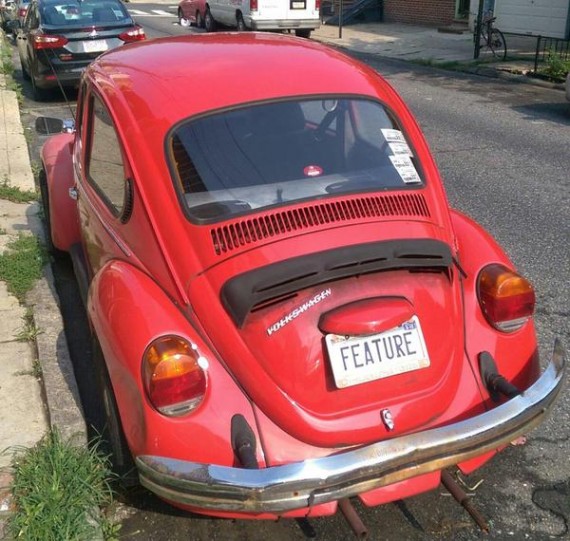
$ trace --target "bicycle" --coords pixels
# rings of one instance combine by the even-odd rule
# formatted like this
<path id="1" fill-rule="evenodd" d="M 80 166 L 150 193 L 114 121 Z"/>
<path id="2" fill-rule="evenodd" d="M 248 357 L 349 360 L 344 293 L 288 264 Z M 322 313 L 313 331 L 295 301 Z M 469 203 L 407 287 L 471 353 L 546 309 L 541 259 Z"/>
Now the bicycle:
<path id="1" fill-rule="evenodd" d="M 496 20 L 496 17 L 492 17 L 492 13 L 484 16 L 480 25 L 479 44 L 479 49 L 482 50 L 486 49 L 495 57 L 502 60 L 505 60 L 507 53 L 507 47 L 505 38 L 503 34 L 499 29 L 495 28 L 493 24 Z"/>

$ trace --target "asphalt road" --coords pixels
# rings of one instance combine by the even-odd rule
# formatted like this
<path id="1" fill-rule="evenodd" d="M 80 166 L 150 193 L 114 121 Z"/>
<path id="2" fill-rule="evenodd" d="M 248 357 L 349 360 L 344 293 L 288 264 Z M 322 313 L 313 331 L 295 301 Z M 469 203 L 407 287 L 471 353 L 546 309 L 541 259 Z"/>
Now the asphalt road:
<path id="1" fill-rule="evenodd" d="M 414 112 L 427 137 L 440 168 L 451 204 L 478 220 L 505 247 L 517 267 L 533 281 L 538 301 L 536 320 L 543 359 L 549 355 L 555 335 L 561 337 L 566 346 L 570 346 L 570 251 L 568 247 L 570 236 L 570 106 L 561 91 L 442 71 L 389 60 L 363 58 L 393 84 Z M 358 508 L 372 538 L 393 541 L 447 540 L 470 541 L 482 538 L 497 540 L 539 540 L 569 538 L 570 498 L 570 393 L 567 389 L 547 423 L 530 434 L 526 446 L 512 446 L 467 480 L 472 487 L 482 481 L 471 496 L 492 527 L 491 535 L 484 536 L 444 489 L 373 509 Z M 122 539 L 139 541 L 216 540 L 298 540 L 314 534 L 320 539 L 354 539 L 350 529 L 340 515 L 312 520 L 309 525 L 293 521 L 265 522 L 229 521 L 189 516 L 167 506 L 141 490 L 123 496 L 117 512 L 122 522 Z M 78 366 L 87 359 L 86 337 L 70 268 L 61 265 L 56 270 L 71 349 Z M 175 10 L 166 5 L 129 4 L 133 10 L 172 10 L 173 16 L 135 15 L 151 37 L 195 31 L 176 25 Z M 26 98 L 23 119 L 26 126 L 32 127 L 35 117 L 42 114 L 69 118 L 66 104 L 56 95 L 52 101 L 39 105 Z M 32 157 L 36 156 L 40 139 L 33 139 Z M 31 90 L 24 84 L 24 95 L 31 96 Z"/>

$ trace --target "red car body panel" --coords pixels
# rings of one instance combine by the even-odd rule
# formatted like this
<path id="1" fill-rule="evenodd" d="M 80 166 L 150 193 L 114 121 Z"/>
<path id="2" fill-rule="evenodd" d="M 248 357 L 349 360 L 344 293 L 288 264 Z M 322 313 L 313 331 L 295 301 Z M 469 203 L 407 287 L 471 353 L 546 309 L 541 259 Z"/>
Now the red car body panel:
<path id="1" fill-rule="evenodd" d="M 524 390 L 539 378 L 537 346 L 532 320 L 513 333 L 499 332 L 486 321 L 477 296 L 478 273 L 492 262 L 514 267 L 489 234 L 467 217 L 450 209 L 436 165 L 415 119 L 394 90 L 374 71 L 336 51 L 305 40 L 269 34 L 244 33 L 189 36 L 128 45 L 101 57 L 85 71 L 83 99 L 94 93 L 107 108 L 121 146 L 133 207 L 127 219 L 112 212 L 94 187 L 83 164 L 89 157 L 81 142 L 89 139 L 89 122 L 77 127 L 74 170 L 70 135 L 57 136 L 47 143 L 42 154 L 51 198 L 52 237 L 60 250 L 81 243 L 89 276 L 88 315 L 104 355 L 129 449 L 135 457 L 155 456 L 240 469 L 230 438 L 233 416 L 242 415 L 256 437 L 255 459 L 261 469 L 330 457 L 371 444 L 454 424 L 496 408 L 480 375 L 478 356 L 485 350 L 493 356 L 501 374 Z M 332 95 L 365 98 L 379 102 L 397 119 L 425 180 L 420 188 L 344 194 L 267 209 L 213 223 L 197 224 L 187 217 L 168 144 L 171 131 L 188 119 L 250 103 Z M 301 287 L 292 294 L 256 308 L 234 300 L 250 276 L 269 280 L 290 261 L 315 265 L 324 258 L 365 246 L 423 246 L 426 240 L 450 256 L 445 268 L 409 268 L 406 264 L 376 272 L 350 274 Z M 338 389 L 327 359 L 324 334 L 368 334 L 382 332 L 409 319 L 411 314 L 419 318 L 430 360 L 430 366 Z M 169 417 L 153 406 L 143 380 L 142 360 L 151 342 L 163 336 L 177 336 L 192 344 L 208 362 L 206 392 L 200 405 L 188 415 Z M 365 505 L 376 505 L 435 488 L 440 471 L 433 471 L 358 493 Z M 330 514 L 336 511 L 336 500 L 282 511 L 208 508 L 162 494 L 178 506 L 215 515 L 264 518 Z M 486 450 L 458 465 L 470 473 L 496 452 Z M 200 58 L 198 77 L 195 63 L 180 63 L 181 58 Z M 78 203 L 65 195 L 73 185 L 78 191 Z M 393 427 L 379 415 L 387 410 L 395 420 Z"/>
<path id="2" fill-rule="evenodd" d="M 69 195 L 69 189 L 75 185 L 73 166 L 73 134 L 61 134 L 50 138 L 42 148 L 41 155 L 45 170 L 48 190 L 50 195 L 49 201 L 50 207 L 51 229 L 50 233 L 55 247 L 63 251 L 68 251 L 70 247 L 80 239 L 79 224 L 76 205 Z"/>

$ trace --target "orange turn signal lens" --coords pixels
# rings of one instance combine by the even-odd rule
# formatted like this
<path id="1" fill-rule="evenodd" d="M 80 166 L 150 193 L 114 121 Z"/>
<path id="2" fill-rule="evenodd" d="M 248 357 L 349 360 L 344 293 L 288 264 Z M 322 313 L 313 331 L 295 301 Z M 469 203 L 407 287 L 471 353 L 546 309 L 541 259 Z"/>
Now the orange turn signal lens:
<path id="1" fill-rule="evenodd" d="M 208 364 L 206 359 L 199 354 L 196 346 L 179 337 L 171 336 L 166 336 L 153 341 L 146 350 L 143 359 L 143 377 L 148 397 L 155 408 L 161 413 L 168 416 L 180 416 L 195 410 L 203 400 L 207 384 L 206 371 Z"/>
<path id="2" fill-rule="evenodd" d="M 521 328 L 534 313 L 535 301 L 534 289 L 528 280 L 502 265 L 498 264 L 491 264 L 484 268 L 478 276 L 478 296 L 480 305 L 486 318 L 493 327 L 505 332 L 512 332 Z"/>

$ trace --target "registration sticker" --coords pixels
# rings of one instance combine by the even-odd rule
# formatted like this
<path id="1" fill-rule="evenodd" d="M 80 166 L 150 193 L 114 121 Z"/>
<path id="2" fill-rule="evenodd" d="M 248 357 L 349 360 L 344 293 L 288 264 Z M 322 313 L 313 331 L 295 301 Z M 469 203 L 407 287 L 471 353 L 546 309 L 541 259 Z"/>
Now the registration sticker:
<path id="1" fill-rule="evenodd" d="M 402 180 L 405 184 L 421 183 L 421 179 L 418 174 L 416 169 L 410 157 L 408 156 L 389 156 L 395 169 L 396 169 Z"/>
<path id="2" fill-rule="evenodd" d="M 381 129 L 383 136 L 387 142 L 392 143 L 406 143 L 404 136 L 401 131 L 393 129 L 389 129 L 385 128 L 386 129 Z"/>
<path id="3" fill-rule="evenodd" d="M 363 383 L 429 367 L 430 361 L 418 317 L 414 316 L 410 320 L 395 328 L 382 333 L 366 336 L 342 336 L 331 334 L 326 335 L 325 340 L 336 386 L 341 389 Z"/>

